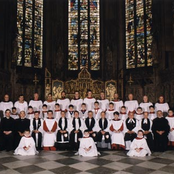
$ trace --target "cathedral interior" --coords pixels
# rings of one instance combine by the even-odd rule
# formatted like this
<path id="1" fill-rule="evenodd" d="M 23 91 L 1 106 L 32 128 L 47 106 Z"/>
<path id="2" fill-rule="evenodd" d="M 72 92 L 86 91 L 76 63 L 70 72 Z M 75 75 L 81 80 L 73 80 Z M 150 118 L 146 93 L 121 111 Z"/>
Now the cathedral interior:
<path id="1" fill-rule="evenodd" d="M 135 98 L 140 102 L 144 94 L 148 95 L 151 102 L 155 103 L 160 95 L 164 95 L 166 100 L 172 108 L 174 105 L 174 46 L 174 0 L 102 0 L 88 1 L 74 0 L 70 1 L 66 0 L 0 0 L 0 80 L 0 98 L 3 99 L 3 95 L 7 93 L 11 96 L 11 100 L 16 101 L 21 93 L 25 95 L 25 100 L 29 101 L 36 90 L 43 101 L 47 93 L 55 94 L 55 98 L 59 97 L 58 90 L 65 90 L 70 99 L 75 90 L 79 90 L 83 99 L 87 89 L 92 88 L 94 95 L 97 97 L 100 91 L 104 91 L 108 94 L 117 91 L 122 99 L 127 99 L 128 93 L 133 93 Z M 108 89 L 109 87 L 115 89 Z"/>

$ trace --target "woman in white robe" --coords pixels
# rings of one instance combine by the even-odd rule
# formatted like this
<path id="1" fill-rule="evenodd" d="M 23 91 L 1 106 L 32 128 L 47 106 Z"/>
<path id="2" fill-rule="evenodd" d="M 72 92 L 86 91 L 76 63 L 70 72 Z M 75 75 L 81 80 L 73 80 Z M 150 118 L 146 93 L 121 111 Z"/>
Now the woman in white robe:
<path id="1" fill-rule="evenodd" d="M 174 118 L 173 111 L 171 110 L 168 111 L 168 116 L 166 118 L 168 121 L 170 127 L 170 131 L 168 135 L 169 143 L 168 145 L 170 146 L 174 146 Z"/>
<path id="2" fill-rule="evenodd" d="M 118 112 L 114 112 L 114 118 L 111 122 L 110 124 L 111 126 L 110 125 L 111 137 L 111 145 L 112 149 L 125 149 L 124 135 L 123 130 L 123 120 L 119 119 L 119 114 Z"/>
<path id="3" fill-rule="evenodd" d="M 24 136 L 22 137 L 18 146 L 15 150 L 14 154 L 17 155 L 27 156 L 30 155 L 34 155 L 38 154 L 38 151 L 36 151 L 34 139 L 30 136 L 30 132 L 31 131 L 27 130 L 24 132 Z"/>
<path id="4" fill-rule="evenodd" d="M 84 133 L 84 137 L 80 139 L 80 146 L 78 152 L 79 155 L 82 156 L 87 157 L 91 157 L 98 156 L 99 154 L 97 150 L 96 146 L 93 139 L 90 137 L 89 138 L 89 134 L 88 131 L 85 131 Z"/>
<path id="5" fill-rule="evenodd" d="M 143 131 L 141 130 L 139 130 L 137 135 L 137 139 L 136 137 L 131 144 L 129 152 L 127 154 L 128 156 L 133 157 L 133 156 L 140 157 L 145 157 L 146 155 L 150 156 L 151 154 L 151 152 L 148 146 L 146 141 L 143 136 Z"/>

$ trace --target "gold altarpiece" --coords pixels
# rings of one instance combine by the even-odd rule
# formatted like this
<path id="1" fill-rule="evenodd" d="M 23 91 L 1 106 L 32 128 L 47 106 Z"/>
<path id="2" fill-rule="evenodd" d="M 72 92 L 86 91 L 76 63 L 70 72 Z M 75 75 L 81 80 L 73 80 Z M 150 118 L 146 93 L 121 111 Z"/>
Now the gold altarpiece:
<path id="1" fill-rule="evenodd" d="M 75 91 L 79 91 L 81 98 L 85 98 L 86 96 L 87 90 L 92 90 L 93 96 L 94 97 L 97 99 L 101 98 L 100 97 L 100 93 L 101 91 L 105 92 L 106 98 L 110 100 L 113 100 L 114 96 L 114 93 L 119 93 L 122 98 L 123 94 L 123 79 L 121 74 L 117 83 L 117 81 L 112 79 L 104 82 L 105 81 L 97 80 L 93 80 L 91 77 L 91 75 L 86 68 L 84 68 L 79 72 L 78 77 L 78 78 L 74 80 L 74 79 L 66 81 L 62 81 L 57 79 L 52 79 L 51 74 L 48 70 L 49 69 L 45 69 L 45 99 L 46 99 L 48 94 L 51 93 L 52 93 L 53 99 L 56 100 L 59 98 L 61 98 L 61 92 L 64 91 L 66 92 L 68 98 L 72 99 L 74 96 Z"/>

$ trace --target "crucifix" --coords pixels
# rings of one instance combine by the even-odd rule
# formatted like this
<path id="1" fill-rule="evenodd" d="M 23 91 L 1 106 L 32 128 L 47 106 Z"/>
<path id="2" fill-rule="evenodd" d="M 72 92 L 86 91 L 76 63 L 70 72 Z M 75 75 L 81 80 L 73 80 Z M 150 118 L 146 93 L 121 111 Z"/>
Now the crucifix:
<path id="1" fill-rule="evenodd" d="M 35 85 L 35 92 L 37 92 L 37 85 L 39 82 L 39 80 L 37 78 L 37 74 L 35 72 L 34 80 L 33 81 Z"/>

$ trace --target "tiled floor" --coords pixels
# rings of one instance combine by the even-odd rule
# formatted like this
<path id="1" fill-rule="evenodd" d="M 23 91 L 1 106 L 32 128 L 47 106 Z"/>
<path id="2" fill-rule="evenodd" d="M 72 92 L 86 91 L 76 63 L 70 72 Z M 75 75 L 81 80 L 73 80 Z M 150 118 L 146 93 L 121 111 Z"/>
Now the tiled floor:
<path id="1" fill-rule="evenodd" d="M 174 151 L 169 151 L 162 153 L 153 153 L 152 156 L 143 158 L 133 158 L 127 157 L 124 151 L 107 151 L 101 152 L 101 156 L 97 157 L 90 158 L 86 158 L 74 155 L 74 152 L 69 151 L 65 151 L 47 152 L 43 151 L 38 154 L 40 155 L 24 157 L 20 156 L 15 156 L 10 152 L 0 152 L 0 174 L 60 174 L 75 174 L 73 173 L 86 174 L 130 174 L 173 174 L 174 172 Z"/>

